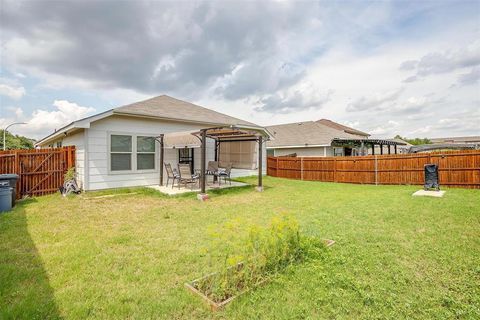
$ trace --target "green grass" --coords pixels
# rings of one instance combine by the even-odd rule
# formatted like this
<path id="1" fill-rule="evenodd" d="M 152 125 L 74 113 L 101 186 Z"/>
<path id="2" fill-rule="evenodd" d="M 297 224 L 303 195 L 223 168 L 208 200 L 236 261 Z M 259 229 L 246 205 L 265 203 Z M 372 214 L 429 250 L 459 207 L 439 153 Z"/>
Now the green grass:
<path id="1" fill-rule="evenodd" d="M 319 319 L 323 318 L 350 319 L 444 319 L 451 318 L 480 319 L 480 190 L 448 189 L 444 198 L 411 197 L 416 186 L 378 186 L 318 183 L 265 178 L 265 192 L 257 193 L 250 187 L 212 192 L 210 201 L 202 203 L 193 194 L 172 198 L 144 189 L 125 190 L 116 192 L 139 192 L 135 195 L 93 199 L 97 195 L 115 193 L 108 191 L 64 198 L 56 194 L 22 202 L 12 212 L 0 215 L 0 319 L 92 318 L 169 319 Z M 266 224 L 278 212 L 288 212 L 297 218 L 304 233 L 338 241 L 317 259 L 290 267 L 267 284 L 242 296 L 223 311 L 212 315 L 200 299 L 185 290 L 183 283 L 215 270 L 201 250 L 208 244 L 208 229 L 237 217 L 259 224 Z M 254 177 L 243 180 L 254 183 Z"/>

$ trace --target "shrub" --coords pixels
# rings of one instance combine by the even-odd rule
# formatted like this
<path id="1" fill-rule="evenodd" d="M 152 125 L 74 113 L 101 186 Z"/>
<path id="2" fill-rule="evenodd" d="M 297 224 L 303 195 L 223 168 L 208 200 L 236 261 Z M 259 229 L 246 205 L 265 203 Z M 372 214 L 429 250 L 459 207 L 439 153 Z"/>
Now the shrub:
<path id="1" fill-rule="evenodd" d="M 208 252 L 211 262 L 215 261 L 220 264 L 220 271 L 203 278 L 192 284 L 199 290 L 216 302 L 221 302 L 245 290 L 253 287 L 263 282 L 289 265 L 303 259 L 313 242 L 306 237 L 301 237 L 297 220 L 290 216 L 284 214 L 273 217 L 268 227 L 249 224 L 245 221 L 237 219 L 226 223 L 212 231 L 213 240 Z"/>
<path id="2" fill-rule="evenodd" d="M 64 176 L 64 181 L 69 181 L 75 179 L 76 176 L 75 167 L 72 167 L 68 169 Z"/>

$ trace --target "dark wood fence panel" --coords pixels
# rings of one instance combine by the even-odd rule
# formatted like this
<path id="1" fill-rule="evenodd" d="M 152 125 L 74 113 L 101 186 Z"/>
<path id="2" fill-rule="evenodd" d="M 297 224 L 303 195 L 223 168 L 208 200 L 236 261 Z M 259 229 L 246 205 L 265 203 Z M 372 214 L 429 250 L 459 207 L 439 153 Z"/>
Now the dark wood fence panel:
<path id="1" fill-rule="evenodd" d="M 67 146 L 69 147 L 42 149 L 20 150 L 14 150 L 0 151 L 0 174 L 10 173 L 19 174 L 19 179 L 17 186 L 17 198 L 21 198 L 25 196 L 39 196 L 56 192 L 61 185 L 63 185 L 64 179 L 64 175 L 69 168 L 75 166 L 75 146 Z"/>
<path id="2" fill-rule="evenodd" d="M 424 165 L 431 163 L 439 165 L 439 173 L 440 185 L 456 187 L 480 188 L 480 150 L 468 150 L 466 151 L 455 151 L 436 153 L 408 154 L 404 155 L 385 155 L 350 157 L 267 157 L 267 175 L 295 179 L 331 182 L 338 182 L 368 184 L 401 184 L 424 185 Z"/>

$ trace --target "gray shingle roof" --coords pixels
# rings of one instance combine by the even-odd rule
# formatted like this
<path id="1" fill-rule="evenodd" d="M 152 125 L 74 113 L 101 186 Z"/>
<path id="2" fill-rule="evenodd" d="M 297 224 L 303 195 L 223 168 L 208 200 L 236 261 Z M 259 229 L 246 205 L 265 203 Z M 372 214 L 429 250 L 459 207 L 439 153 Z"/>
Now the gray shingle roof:
<path id="1" fill-rule="evenodd" d="M 344 130 L 336 129 L 318 122 L 309 121 L 307 122 L 292 123 L 286 124 L 269 126 L 265 127 L 273 134 L 274 140 L 266 142 L 268 147 L 304 146 L 309 145 L 330 145 L 333 138 L 356 139 L 365 139 L 366 135 L 360 135 L 348 133 Z"/>
<path id="2" fill-rule="evenodd" d="M 166 95 L 162 95 L 149 99 L 113 109 L 114 113 L 130 114 L 134 115 L 147 116 L 176 120 L 180 120 L 213 124 L 226 125 L 245 125 L 258 127 L 258 126 L 250 122 L 239 119 L 184 101 Z"/>
<path id="3" fill-rule="evenodd" d="M 316 122 L 330 127 L 335 129 L 342 130 L 348 133 L 357 135 L 366 136 L 370 136 L 370 134 L 364 132 L 356 129 L 352 128 L 346 126 L 332 121 L 328 119 L 321 119 L 317 121 Z"/>

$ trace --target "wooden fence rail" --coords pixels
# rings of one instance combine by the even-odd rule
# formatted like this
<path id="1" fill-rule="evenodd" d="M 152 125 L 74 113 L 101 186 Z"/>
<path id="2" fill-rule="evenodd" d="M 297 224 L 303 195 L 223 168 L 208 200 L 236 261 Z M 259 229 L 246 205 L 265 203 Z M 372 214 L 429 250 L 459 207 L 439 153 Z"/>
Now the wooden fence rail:
<path id="1" fill-rule="evenodd" d="M 439 179 L 440 185 L 446 186 L 472 188 L 480 188 L 480 150 L 475 150 L 449 152 L 394 155 L 384 155 L 349 157 L 267 157 L 267 174 L 271 176 L 303 180 L 368 184 L 400 184 L 423 185 L 424 181 L 424 165 L 429 163 L 439 165 Z"/>
<path id="2" fill-rule="evenodd" d="M 42 149 L 14 150 L 0 151 L 0 174 L 6 174 L 11 173 L 19 175 L 19 179 L 17 183 L 17 198 L 21 198 L 25 196 L 38 196 L 56 192 L 61 185 L 63 185 L 64 179 L 64 175 L 69 168 L 75 166 L 75 146 L 67 146 L 69 147 Z"/>

